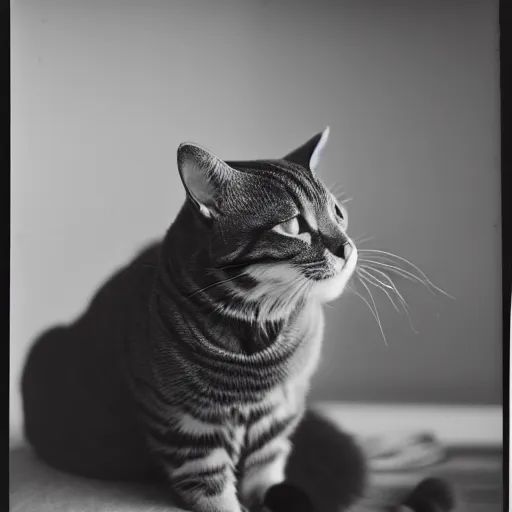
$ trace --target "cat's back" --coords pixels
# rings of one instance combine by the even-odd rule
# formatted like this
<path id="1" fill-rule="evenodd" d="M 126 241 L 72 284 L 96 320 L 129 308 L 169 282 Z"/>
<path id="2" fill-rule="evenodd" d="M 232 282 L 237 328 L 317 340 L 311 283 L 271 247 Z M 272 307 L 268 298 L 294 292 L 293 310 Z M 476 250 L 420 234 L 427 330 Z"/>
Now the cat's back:
<path id="1" fill-rule="evenodd" d="M 85 366 L 88 354 L 96 357 L 95 365 L 111 363 L 104 358 L 110 353 L 113 357 L 126 336 L 143 335 L 143 326 L 146 321 L 150 297 L 159 258 L 160 242 L 155 242 L 141 250 L 132 261 L 112 274 L 100 287 L 92 298 L 83 314 L 70 324 L 56 326 L 43 333 L 35 342 L 27 360 L 27 367 L 37 353 L 43 354 L 52 345 L 63 345 L 58 349 L 69 350 L 72 346 L 77 356 L 86 357 L 82 362 L 81 367 Z"/>
<path id="2" fill-rule="evenodd" d="M 22 394 L 26 437 L 39 453 L 51 463 L 72 471 L 94 473 L 94 457 L 102 453 L 111 455 L 116 450 L 115 439 L 121 453 L 123 445 L 142 446 L 130 399 L 121 370 L 122 350 L 128 337 L 144 338 L 150 297 L 160 253 L 160 243 L 156 242 L 146 247 L 128 264 L 112 275 L 101 287 L 90 302 L 85 312 L 75 321 L 68 325 L 54 327 L 43 333 L 34 343 L 27 358 L 22 378 Z M 132 466 L 146 455 L 141 451 L 124 457 L 119 452 L 119 462 Z M 73 453 L 77 447 L 81 447 L 80 453 Z M 91 439 L 95 439 L 95 446 L 91 445 Z"/>

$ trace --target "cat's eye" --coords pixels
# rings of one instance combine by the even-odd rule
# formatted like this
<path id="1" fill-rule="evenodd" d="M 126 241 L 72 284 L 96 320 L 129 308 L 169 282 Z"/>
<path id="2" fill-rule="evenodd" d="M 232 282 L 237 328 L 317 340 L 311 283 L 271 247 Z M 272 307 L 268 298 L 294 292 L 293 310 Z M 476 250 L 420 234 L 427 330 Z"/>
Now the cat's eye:
<path id="1" fill-rule="evenodd" d="M 278 233 L 288 236 L 297 236 L 306 231 L 307 231 L 307 227 L 301 216 L 297 215 L 273 227 L 273 230 Z"/>
<path id="2" fill-rule="evenodd" d="M 336 214 L 341 220 L 345 220 L 345 216 L 337 204 L 335 204 L 335 210 Z"/>
<path id="3" fill-rule="evenodd" d="M 276 226 L 277 229 L 285 234 L 292 236 L 295 236 L 299 234 L 300 230 L 299 222 L 297 217 L 294 217 Z"/>

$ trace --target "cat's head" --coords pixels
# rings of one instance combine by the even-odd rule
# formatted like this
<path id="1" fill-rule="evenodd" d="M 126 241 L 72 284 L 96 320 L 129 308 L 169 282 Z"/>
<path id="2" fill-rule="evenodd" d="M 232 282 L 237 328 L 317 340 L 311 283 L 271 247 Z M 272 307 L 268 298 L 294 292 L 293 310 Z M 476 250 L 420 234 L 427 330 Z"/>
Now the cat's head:
<path id="1" fill-rule="evenodd" d="M 201 232 L 213 266 L 236 269 L 255 282 L 250 297 L 256 300 L 273 296 L 288 300 L 302 296 L 324 302 L 339 297 L 356 266 L 357 252 L 355 245 L 347 235 L 347 211 L 323 183 L 315 171 L 329 135 L 327 128 L 281 159 L 246 161 L 225 161 L 196 144 L 186 143 L 180 145 L 178 151 L 178 166 L 189 202 L 204 227 Z"/>

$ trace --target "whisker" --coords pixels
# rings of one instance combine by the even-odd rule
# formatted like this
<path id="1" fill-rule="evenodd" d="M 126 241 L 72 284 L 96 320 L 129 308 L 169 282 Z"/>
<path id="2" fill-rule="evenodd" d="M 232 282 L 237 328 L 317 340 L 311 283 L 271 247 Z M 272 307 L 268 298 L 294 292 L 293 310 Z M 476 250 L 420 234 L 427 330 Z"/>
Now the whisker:
<path id="1" fill-rule="evenodd" d="M 334 186 L 328 188 L 338 201 L 339 203 L 343 204 L 348 202 L 352 200 L 354 198 L 350 197 L 346 197 L 347 195 L 344 189 L 344 186 L 339 183 L 335 183 Z"/>
<path id="2" fill-rule="evenodd" d="M 383 291 L 387 296 L 395 309 L 400 315 L 401 312 L 393 300 L 391 296 L 388 291 L 384 287 L 392 289 L 390 286 L 383 283 L 374 277 L 363 269 L 359 269 L 363 274 L 359 276 Z"/>
<path id="3" fill-rule="evenodd" d="M 413 282 L 418 282 L 422 284 L 434 295 L 435 295 L 433 291 L 429 288 L 429 283 L 412 273 L 397 266 L 363 258 L 362 257 L 359 261 L 368 263 L 372 263 L 389 269 L 397 273 L 403 277 Z"/>
<path id="4" fill-rule="evenodd" d="M 395 284 L 388 275 L 381 271 L 370 266 L 360 265 L 368 272 L 371 270 L 378 273 L 384 277 L 388 281 L 395 292 L 399 298 L 403 307 L 405 311 L 409 311 L 409 306 L 407 302 L 397 288 Z"/>
<path id="5" fill-rule="evenodd" d="M 374 239 L 376 237 L 372 236 L 368 236 L 368 237 L 357 240 L 353 239 L 352 241 L 356 244 L 358 245 L 364 243 L 365 243 Z"/>
<path id="6" fill-rule="evenodd" d="M 332 194 L 339 200 L 340 195 L 343 195 L 345 192 L 337 187 L 332 187 L 334 188 L 330 189 Z"/>
<path id="7" fill-rule="evenodd" d="M 363 240 L 368 240 L 374 238 L 374 236 L 367 237 L 368 233 L 365 232 L 361 234 L 353 237 L 352 236 L 352 241 L 355 242 L 359 243 Z M 367 236 L 366 237 L 366 238 L 363 237 Z"/>
<path id="8" fill-rule="evenodd" d="M 410 326 L 412 330 L 416 335 L 420 333 L 415 329 L 410 312 L 410 308 L 408 304 L 405 300 L 402 295 L 398 290 L 395 284 L 390 277 L 383 272 L 377 269 L 370 267 L 365 267 L 367 271 L 371 270 L 380 274 L 389 281 L 398 297 L 402 306 L 403 307 L 409 322 Z M 384 283 L 373 276 L 377 280 L 384 285 Z"/>
<path id="9" fill-rule="evenodd" d="M 346 288 L 354 293 L 364 301 L 368 307 L 376 321 L 377 321 L 377 318 L 374 311 L 369 303 L 356 289 L 349 285 L 347 285 Z"/>
<path id="10" fill-rule="evenodd" d="M 371 263 L 387 268 L 401 276 L 413 282 L 417 282 L 425 286 L 430 293 L 435 296 L 435 294 L 432 288 L 442 293 L 450 298 L 455 300 L 455 298 L 434 285 L 429 281 L 425 281 L 419 277 L 401 268 L 396 266 L 362 258 L 360 261 L 364 263 L 364 262 Z M 378 271 L 374 267 L 368 266 L 369 268 L 373 268 L 373 270 Z M 383 274 L 384 275 L 389 279 L 389 275 Z"/>
<path id="11" fill-rule="evenodd" d="M 370 267 L 365 265 L 360 265 L 356 270 L 356 272 L 360 272 L 367 275 L 369 277 L 373 280 L 377 282 L 384 287 L 389 289 L 394 290 L 393 286 L 390 285 L 383 282 L 369 272 L 369 270 L 374 270 Z"/>
<path id="12" fill-rule="evenodd" d="M 387 341 L 384 333 L 376 305 L 372 294 L 369 288 L 364 281 L 360 278 L 361 283 L 369 293 L 371 300 L 375 309 L 376 318 L 383 338 L 385 343 L 386 347 L 388 347 Z"/>
<path id="13" fill-rule="evenodd" d="M 381 260 L 387 262 L 392 263 L 396 263 L 396 260 L 395 260 L 390 257 L 378 254 L 365 254 L 371 249 L 363 249 L 365 248 L 358 250 L 362 257 L 363 256 L 368 256 L 372 258 Z"/>
<path id="14" fill-rule="evenodd" d="M 332 186 L 328 187 L 330 191 L 331 191 L 334 195 L 336 190 L 337 191 L 343 193 L 345 188 L 345 186 L 338 181 L 332 184 Z"/>
<path id="15" fill-rule="evenodd" d="M 240 267 L 250 265 L 247 263 L 236 263 L 234 264 L 230 264 L 223 266 L 217 267 L 213 267 L 209 270 L 223 270 L 227 269 Z"/>
<path id="16" fill-rule="evenodd" d="M 337 201 L 341 204 L 343 204 L 348 202 L 353 199 L 349 197 L 345 197 L 345 195 L 340 196 L 335 194 L 334 194 Z"/>
<path id="17" fill-rule="evenodd" d="M 427 280 L 428 280 L 427 276 L 424 273 L 424 272 L 411 262 L 405 258 L 402 257 L 390 252 L 381 250 L 373 249 L 369 249 L 364 252 L 368 252 L 381 254 L 394 258 L 398 259 L 408 264 L 414 268 Z"/>
<path id="18" fill-rule="evenodd" d="M 188 296 L 187 298 L 190 298 L 198 293 L 199 293 L 208 289 L 215 286 L 220 285 L 238 278 L 242 276 L 244 274 L 243 272 L 231 278 L 229 278 L 216 282 L 198 290 L 197 290 Z"/>
<path id="19" fill-rule="evenodd" d="M 408 264 L 420 273 L 420 274 L 424 279 L 426 283 L 441 293 L 450 298 L 455 300 L 455 298 L 440 288 L 433 284 L 430 280 L 422 270 L 407 259 L 392 253 L 385 251 L 373 249 L 365 249 L 364 252 L 372 254 L 380 254 L 395 258 L 404 262 Z"/>

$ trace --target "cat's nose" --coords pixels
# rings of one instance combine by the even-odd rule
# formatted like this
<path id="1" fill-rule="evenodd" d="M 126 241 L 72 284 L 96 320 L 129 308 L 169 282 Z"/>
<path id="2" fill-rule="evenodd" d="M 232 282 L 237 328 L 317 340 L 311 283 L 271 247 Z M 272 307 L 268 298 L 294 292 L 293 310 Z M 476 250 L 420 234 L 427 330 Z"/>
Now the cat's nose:
<path id="1" fill-rule="evenodd" d="M 336 238 L 332 238 L 328 239 L 324 238 L 324 242 L 330 252 L 334 255 L 338 257 L 346 260 L 349 256 L 352 250 L 351 245 L 347 237 L 344 235 L 342 236 L 337 236 Z"/>
<path id="2" fill-rule="evenodd" d="M 336 256 L 345 260 L 349 260 L 348 259 L 352 251 L 352 247 L 350 243 L 348 241 L 339 245 L 333 253 Z"/>

